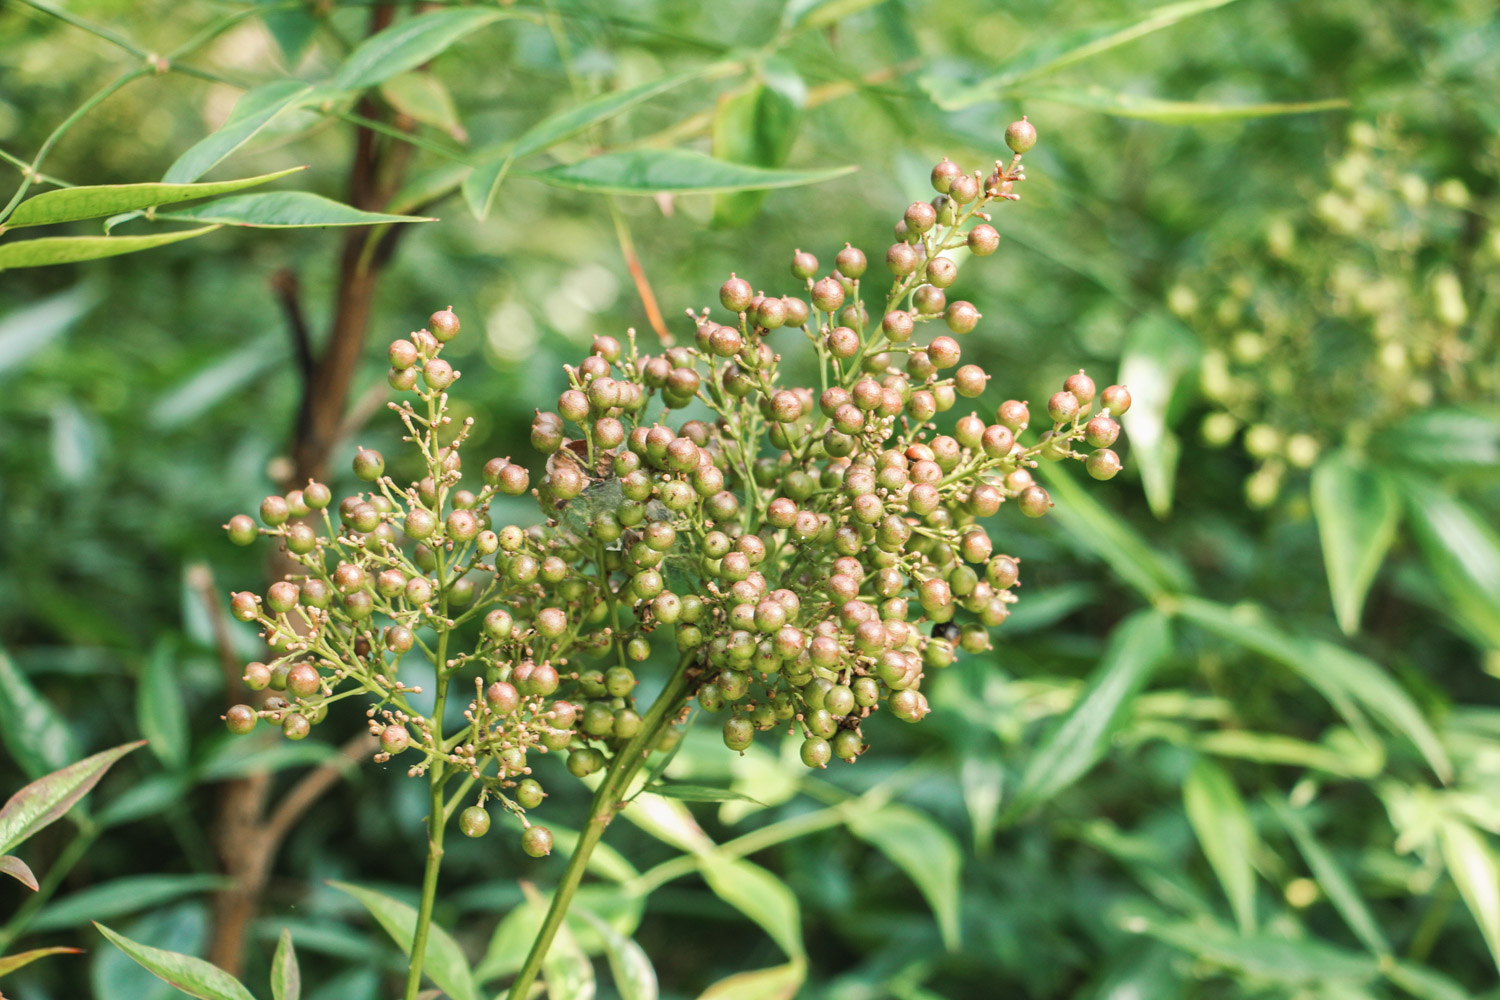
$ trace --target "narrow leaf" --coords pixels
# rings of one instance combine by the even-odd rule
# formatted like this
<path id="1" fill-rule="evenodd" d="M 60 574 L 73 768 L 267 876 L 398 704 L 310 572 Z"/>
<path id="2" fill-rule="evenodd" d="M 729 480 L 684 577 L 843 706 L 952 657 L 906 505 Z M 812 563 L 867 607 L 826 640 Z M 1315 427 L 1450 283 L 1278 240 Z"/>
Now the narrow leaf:
<path id="1" fill-rule="evenodd" d="M 783 12 L 782 23 L 787 29 L 815 29 L 829 26 L 845 18 L 885 2 L 885 0 L 789 0 Z"/>
<path id="2" fill-rule="evenodd" d="M 169 770 L 178 771 L 186 764 L 188 753 L 188 729 L 187 710 L 175 669 L 175 647 L 164 639 L 154 646 L 141 671 L 136 700 L 137 724 L 150 749 Z"/>
<path id="3" fill-rule="evenodd" d="M 96 928 L 118 948 L 144 968 L 182 992 L 202 1000 L 255 1000 L 248 990 L 236 979 L 210 963 L 192 956 L 156 949 L 130 940 L 97 922 Z"/>
<path id="4" fill-rule="evenodd" d="M 1249 935 L 1255 931 L 1254 876 L 1251 859 L 1256 847 L 1257 839 L 1243 800 L 1226 772 L 1218 764 L 1207 758 L 1201 758 L 1184 782 L 1184 803 L 1190 823 L 1226 894 L 1242 934 Z"/>
<path id="5" fill-rule="evenodd" d="M 760 805 L 765 805 L 757 800 L 730 789 L 689 784 L 669 783 L 656 783 L 643 790 L 654 794 L 683 801 L 712 802 L 745 801 Z"/>
<path id="6" fill-rule="evenodd" d="M 1257 978 L 1282 983 L 1320 985 L 1339 980 L 1370 981 L 1378 974 L 1378 965 L 1375 959 L 1313 940 L 1274 937 L 1268 934 L 1240 935 L 1227 928 L 1197 923 L 1166 924 L 1144 921 L 1143 932 L 1208 963 Z"/>
<path id="7" fill-rule="evenodd" d="M 1091 492 L 1083 487 L 1060 465 L 1044 465 L 1040 467 L 1055 505 L 1052 514 L 1066 530 L 1068 537 L 1076 539 L 1100 557 L 1119 578 L 1153 602 L 1171 594 L 1191 589 L 1192 582 L 1180 564 L 1166 558 L 1159 547 L 1154 546 L 1131 527 L 1125 518 L 1105 508 Z"/>
<path id="8" fill-rule="evenodd" d="M 1500 411 L 1435 407 L 1417 411 L 1375 437 L 1370 445 L 1382 454 L 1407 463 L 1440 469 L 1449 472 L 1492 472 L 1500 470 Z"/>
<path id="9" fill-rule="evenodd" d="M 288 228 L 373 225 L 380 224 L 437 221 L 429 218 L 362 211 L 351 206 L 308 192 L 287 191 L 234 196 L 191 207 L 158 217 L 187 221 L 194 221 L 262 228 Z"/>
<path id="10" fill-rule="evenodd" d="M 66 947 L 48 947 L 10 955 L 0 956 L 0 977 L 26 966 L 39 959 L 57 954 L 76 954 L 81 953 L 81 949 Z"/>
<path id="11" fill-rule="evenodd" d="M 60 337 L 95 305 L 99 297 L 95 286 L 79 283 L 66 290 L 22 307 L 10 309 L 0 320 L 0 376 L 8 371 L 17 370 L 32 356 Z"/>
<path id="12" fill-rule="evenodd" d="M 229 181 L 198 183 L 146 183 L 77 187 L 49 191 L 22 202 L 5 222 L 5 228 L 44 225 L 104 217 L 123 212 L 135 211 L 202 198 L 219 196 L 270 182 L 300 171 L 304 167 L 296 167 L 259 176 Z"/>
<path id="13" fill-rule="evenodd" d="M 700 870 L 705 880 L 716 895 L 743 913 L 765 930 L 790 958 L 800 958 L 804 955 L 799 906 L 795 896 L 785 883 L 768 871 L 748 861 L 727 859 L 715 853 L 700 855 Z"/>
<path id="14" fill-rule="evenodd" d="M 526 175 L 553 186 L 589 192 L 625 195 L 683 194 L 779 188 L 821 183 L 854 172 L 853 166 L 810 170 L 770 169 L 723 162 L 701 153 L 680 149 L 641 149 L 604 155 Z"/>
<path id="15" fill-rule="evenodd" d="M 241 96 L 222 126 L 186 150 L 168 169 L 162 179 L 165 183 L 181 184 L 195 181 L 247 142 L 282 114 L 297 107 L 312 91 L 312 86 L 296 80 L 280 80 L 251 89 Z"/>
<path id="16" fill-rule="evenodd" d="M 963 865 L 962 852 L 950 834 L 931 818 L 904 806 L 892 804 L 871 811 L 858 813 L 848 824 L 851 832 L 882 852 L 914 881 L 936 916 L 944 946 L 951 952 L 960 948 L 960 881 Z"/>
<path id="17" fill-rule="evenodd" d="M 1390 946 L 1378 924 L 1347 874 L 1317 839 L 1298 811 L 1279 795 L 1274 793 L 1266 795 L 1266 800 L 1281 823 L 1291 836 L 1322 889 L 1356 937 L 1376 956 L 1390 955 Z"/>
<path id="18" fill-rule="evenodd" d="M 105 258 L 155 248 L 206 234 L 215 230 L 219 226 L 207 226 L 200 228 L 152 235 L 104 237 L 48 237 L 0 243 L 0 269 L 46 266 Z"/>
<path id="19" fill-rule="evenodd" d="M 119 746 L 92 756 L 31 783 L 14 794 L 0 810 L 0 854 L 9 853 L 12 849 L 61 817 L 92 789 L 113 763 L 142 744 L 138 742 Z"/>
<path id="20" fill-rule="evenodd" d="M 548 1000 L 593 1000 L 596 992 L 596 981 L 592 964 L 565 921 L 558 929 L 552 943 L 542 961 L 542 975 L 546 983 Z"/>
<path id="21" fill-rule="evenodd" d="M 1446 610 L 1480 642 L 1500 649 L 1500 538 L 1488 522 L 1462 501 L 1429 480 L 1411 480 L 1404 484 L 1407 517 L 1431 574 L 1447 599 Z"/>
<path id="22" fill-rule="evenodd" d="M 1393 541 L 1399 519 L 1399 497 L 1386 479 L 1347 451 L 1339 450 L 1322 459 L 1312 474 L 1311 497 L 1337 620 L 1345 634 L 1357 633 L 1365 596 Z"/>
<path id="23" fill-rule="evenodd" d="M 292 940 L 290 930 L 283 928 L 274 953 L 271 974 L 271 985 L 273 1000 L 300 1000 L 301 992 L 300 970 Z"/>
<path id="24" fill-rule="evenodd" d="M 0 718 L 5 718 L 5 725 L 0 726 L 0 740 L 27 776 L 36 779 L 58 770 L 79 757 L 81 752 L 64 719 L 20 671 L 4 652 L 0 650 Z"/>
<path id="25" fill-rule="evenodd" d="M 798 959 L 785 965 L 759 970 L 735 974 L 714 984 L 699 996 L 697 1000 L 792 1000 L 806 979 L 806 968 L 804 960 Z"/>
<path id="26" fill-rule="evenodd" d="M 634 941 L 615 930 L 608 922 L 586 909 L 579 908 L 575 912 L 598 933 L 604 944 L 605 953 L 616 989 L 622 1000 L 657 1000 L 659 993 L 657 977 L 653 965 L 644 950 Z"/>
<path id="27" fill-rule="evenodd" d="M 1483 935 L 1494 961 L 1500 967 L 1500 860 L 1480 833 L 1467 824 L 1457 820 L 1447 820 L 1442 823 L 1440 836 L 1445 864 Z"/>
<path id="28" fill-rule="evenodd" d="M 279 0 L 257 0 L 258 5 L 269 8 L 259 15 L 262 21 L 280 49 L 286 66 L 294 70 L 315 36 L 319 26 L 319 21 L 310 5 L 289 8 Z"/>
<path id="29" fill-rule="evenodd" d="M 1391 962 L 1384 970 L 1388 979 L 1406 992 L 1422 1000 L 1473 1000 L 1473 996 L 1469 991 L 1447 975 L 1427 967 L 1407 962 Z"/>
<path id="30" fill-rule="evenodd" d="M 454 1000 L 477 1000 L 477 991 L 471 972 L 460 947 L 444 929 L 434 923 L 430 927 L 423 972 Z M 329 881 L 329 885 L 352 896 L 365 906 L 403 952 L 409 955 L 416 930 L 417 911 L 408 905 L 370 889 L 337 881 Z"/>
<path id="31" fill-rule="evenodd" d="M 480 7 L 443 9 L 406 19 L 366 39 L 351 52 L 330 82 L 335 89 L 346 91 L 363 90 L 426 63 L 469 34 L 495 21 L 520 15 L 516 12 Z"/>
<path id="32" fill-rule="evenodd" d="M 1064 89 L 1026 90 L 1027 100 L 1043 100 L 1117 117 L 1180 125 L 1233 121 L 1346 109 L 1350 105 L 1347 99 L 1329 99 L 1298 102 L 1266 102 L 1235 104 L 1215 102 L 1177 101 L 1110 91 L 1105 88 L 1095 86 L 1081 89 Z"/>
<path id="33" fill-rule="evenodd" d="M 747 91 L 719 100 L 712 123 L 712 154 L 720 160 L 763 167 L 781 167 L 788 158 L 801 121 L 801 111 L 806 95 L 806 88 L 799 76 L 788 67 L 779 73 L 767 73 Z M 745 225 L 757 214 L 766 197 L 765 191 L 719 193 L 714 198 L 713 226 L 731 228 Z"/>
<path id="34" fill-rule="evenodd" d="M 1165 518 L 1171 509 L 1180 445 L 1171 428 L 1170 412 L 1175 394 L 1190 383 L 1185 377 L 1196 369 L 1200 350 L 1197 340 L 1172 317 L 1154 312 L 1134 322 L 1126 335 L 1120 370 L 1121 381 L 1130 386 L 1135 403 L 1120 420 L 1129 436 L 1132 458 L 1138 463 L 1149 506 L 1157 518 Z"/>
<path id="35" fill-rule="evenodd" d="M 1364 754 L 1350 752 L 1348 746 L 1333 747 L 1275 734 L 1226 729 L 1206 733 L 1194 739 L 1192 745 L 1202 752 L 1263 763 L 1287 765 L 1322 771 L 1329 774 L 1357 778 L 1374 778 L 1383 764 L 1383 756 L 1374 750 Z"/>
<path id="36" fill-rule="evenodd" d="M 0 855 L 0 874 L 9 875 L 33 891 L 38 891 L 39 886 L 35 876 L 27 864 L 20 858 L 9 855 Z"/>
<path id="37" fill-rule="evenodd" d="M 518 972 L 524 963 L 533 942 L 539 933 L 547 911 L 546 903 L 528 899 L 508 912 L 493 932 L 485 953 L 473 970 L 475 983 L 485 984 L 495 979 Z"/>
<path id="38" fill-rule="evenodd" d="M 400 113 L 416 121 L 442 130 L 458 141 L 466 141 L 467 137 L 451 94 L 444 83 L 434 74 L 423 72 L 409 72 L 391 78 L 381 85 L 380 92 L 383 98 Z"/>
<path id="39" fill-rule="evenodd" d="M 1153 611 L 1138 611 L 1114 630 L 1109 646 L 1082 696 L 1070 713 L 1042 738 L 1026 765 L 1015 792 L 1005 810 L 1005 818 L 1012 819 L 1049 800 L 1079 779 L 1106 754 L 1111 742 L 1128 717 L 1132 700 L 1171 651 L 1170 627 L 1164 615 Z"/>
<path id="40" fill-rule="evenodd" d="M 41 932 L 86 925 L 95 920 L 109 920 L 146 910 L 154 909 L 187 896 L 218 891 L 231 886 L 234 880 L 221 876 L 200 874 L 196 875 L 154 875 L 126 876 L 87 887 L 48 905 L 28 926 L 32 931 Z"/>

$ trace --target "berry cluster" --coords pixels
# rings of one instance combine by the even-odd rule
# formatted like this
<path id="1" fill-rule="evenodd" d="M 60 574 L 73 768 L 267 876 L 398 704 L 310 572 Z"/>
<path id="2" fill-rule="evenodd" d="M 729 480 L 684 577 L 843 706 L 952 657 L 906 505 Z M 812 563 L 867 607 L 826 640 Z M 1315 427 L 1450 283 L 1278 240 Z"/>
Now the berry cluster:
<path id="1" fill-rule="evenodd" d="M 962 361 L 959 340 L 981 320 L 971 303 L 946 299 L 957 274 L 954 251 L 988 257 L 1001 240 L 985 209 L 1012 198 L 1036 130 L 1023 120 L 1006 132 L 1015 156 L 984 179 L 944 160 L 931 172 L 937 198 L 909 206 L 884 257 L 892 276 L 877 321 L 866 312 L 867 256 L 846 244 L 826 275 L 814 255 L 798 250 L 790 263 L 800 294 L 770 297 L 734 275 L 719 290 L 725 314 L 694 313 L 694 344 L 642 355 L 632 330 L 625 343 L 602 336 L 568 376 L 554 412 L 536 414 L 530 440 L 547 459 L 534 489 L 527 468 L 500 457 L 483 464 L 476 491 L 463 486 L 468 420 L 454 428 L 447 394 L 460 375 L 440 355 L 460 323 L 445 309 L 423 330 L 390 345 L 390 385 L 413 396 L 392 405 L 428 472 L 420 482 L 396 483 L 378 452 L 360 449 L 352 468 L 371 488 L 338 501 L 318 482 L 261 504 L 261 526 L 242 514 L 226 526 L 235 543 L 274 536 L 301 570 L 260 594 L 234 594 L 234 616 L 258 624 L 277 658 L 246 670 L 247 685 L 276 692 L 258 707 L 236 706 L 226 716 L 230 729 L 247 733 L 265 718 L 300 740 L 337 699 L 365 694 L 381 760 L 407 753 L 413 774 L 464 775 L 480 798 L 460 815 L 460 829 L 474 837 L 489 829 L 491 798 L 521 819 L 528 853 L 547 854 L 551 835 L 525 818 L 545 797 L 531 764 L 540 755 L 565 751 L 567 770 L 581 778 L 616 763 L 627 769 L 676 739 L 691 702 L 725 716 L 723 742 L 743 752 L 761 731 L 784 730 L 801 738 L 801 760 L 815 768 L 865 752 L 864 721 L 882 707 L 909 723 L 927 715 L 923 676 L 989 646 L 988 630 L 1006 619 L 1021 569 L 1016 558 L 997 552 L 981 524 L 1011 501 L 1030 518 L 1045 515 L 1051 500 L 1030 472 L 1040 460 L 1080 459 L 1094 478 L 1111 479 L 1121 467 L 1113 446 L 1130 393 L 1076 372 L 1046 404 L 1046 430 L 1025 444 L 1032 411 L 1024 401 L 1003 401 L 990 421 L 971 411 L 941 433 L 936 418 L 987 389 L 988 373 Z M 664 639 L 678 650 L 679 664 L 663 695 L 643 714 L 635 702 L 635 670 Z M 435 670 L 438 706 L 426 716 L 413 709 L 399 671 L 413 650 Z M 817 360 L 818 389 L 782 385 L 780 352 L 805 338 Z M 532 493 L 545 517 L 534 527 L 490 525 L 491 500 Z M 448 689 L 471 691 L 461 730 L 442 731 Z M 470 622 L 477 636 L 460 653 L 452 640 Z M 925 325 L 941 319 L 948 332 L 919 339 Z"/>

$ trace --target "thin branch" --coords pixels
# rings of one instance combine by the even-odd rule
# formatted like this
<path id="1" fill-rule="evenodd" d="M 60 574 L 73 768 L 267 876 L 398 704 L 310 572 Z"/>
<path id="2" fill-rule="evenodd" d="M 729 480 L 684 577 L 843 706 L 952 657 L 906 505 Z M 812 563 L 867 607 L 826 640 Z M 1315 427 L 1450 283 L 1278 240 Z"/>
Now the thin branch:
<path id="1" fill-rule="evenodd" d="M 375 751 L 377 739 L 367 732 L 361 732 L 347 740 L 340 748 L 337 757 L 326 762 L 304 776 L 293 786 L 278 804 L 262 828 L 262 833 L 273 846 L 281 842 L 299 818 L 350 770 L 355 767 Z"/>
<path id="2" fill-rule="evenodd" d="M 236 687 L 242 681 L 243 663 L 235 648 L 225 609 L 211 568 L 206 563 L 193 563 L 186 569 L 187 580 L 207 612 L 225 684 L 227 704 L 234 704 Z"/>
<path id="3" fill-rule="evenodd" d="M 298 367 L 305 390 L 310 382 L 315 364 L 310 331 L 300 301 L 300 282 L 296 273 L 290 268 L 281 268 L 272 275 L 270 284 L 286 317 L 288 329 L 292 339 Z"/>
<path id="4" fill-rule="evenodd" d="M 654 294 L 639 258 L 628 226 L 613 197 L 607 197 L 620 248 L 635 285 L 650 324 L 658 335 L 664 348 L 675 344 L 675 338 L 667 327 Z"/>

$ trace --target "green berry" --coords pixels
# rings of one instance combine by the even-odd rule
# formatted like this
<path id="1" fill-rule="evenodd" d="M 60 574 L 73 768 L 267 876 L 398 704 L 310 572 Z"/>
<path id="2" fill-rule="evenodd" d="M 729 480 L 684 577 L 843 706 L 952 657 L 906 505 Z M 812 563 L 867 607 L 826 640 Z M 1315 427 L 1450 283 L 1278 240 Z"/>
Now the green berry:
<path id="1" fill-rule="evenodd" d="M 1037 132 L 1034 126 L 1023 116 L 1021 120 L 1011 123 L 1005 131 L 1005 140 L 1010 149 L 1017 153 L 1024 153 L 1030 150 L 1035 146 L 1037 139 Z"/>
<path id="2" fill-rule="evenodd" d="M 490 830 L 491 818 L 487 810 L 480 806 L 476 805 L 466 808 L 460 813 L 459 826 L 464 835 L 471 838 L 481 838 Z"/>
<path id="3" fill-rule="evenodd" d="M 554 844 L 553 836 L 548 828 L 538 825 L 533 825 L 526 829 L 522 837 L 522 848 L 527 855 L 534 858 L 541 858 L 550 854 Z"/>

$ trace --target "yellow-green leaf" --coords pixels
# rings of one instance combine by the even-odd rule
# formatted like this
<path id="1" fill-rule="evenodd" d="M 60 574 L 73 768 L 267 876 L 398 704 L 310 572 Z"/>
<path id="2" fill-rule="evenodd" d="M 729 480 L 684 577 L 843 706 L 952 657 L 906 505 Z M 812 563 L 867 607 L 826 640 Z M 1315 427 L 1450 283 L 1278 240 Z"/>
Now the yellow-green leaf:
<path id="1" fill-rule="evenodd" d="M 964 857 L 953 837 L 939 824 L 921 813 L 901 805 L 889 804 L 875 810 L 857 813 L 849 823 L 850 831 L 883 853 L 915 883 L 935 915 L 944 945 L 952 952 L 960 947 L 960 882 Z"/>
<path id="2" fill-rule="evenodd" d="M 686 194 L 780 188 L 820 183 L 853 173 L 853 166 L 818 169 L 769 169 L 725 162 L 698 152 L 680 149 L 641 149 L 607 154 L 525 175 L 553 186 L 587 192 L 625 195 Z"/>
<path id="3" fill-rule="evenodd" d="M 0 854 L 5 854 L 48 825 L 60 818 L 93 788 L 113 763 L 142 744 L 138 742 L 119 746 L 87 758 L 35 781 L 16 792 L 0 810 Z"/>
<path id="4" fill-rule="evenodd" d="M 1365 596 L 1394 539 L 1400 516 L 1399 498 L 1387 479 L 1345 450 L 1335 451 L 1321 460 L 1312 475 L 1311 496 L 1337 620 L 1346 635 L 1357 632 Z"/>
<path id="5" fill-rule="evenodd" d="M 390 78 L 381 85 L 380 93 L 397 111 L 416 121 L 442 130 L 458 141 L 465 141 L 467 137 L 451 94 L 441 79 L 430 73 L 412 71 Z"/>
<path id="6" fill-rule="evenodd" d="M 155 975 L 180 991 L 200 1000 L 254 1000 L 253 996 L 237 979 L 210 963 L 192 956 L 150 947 L 131 940 L 96 922 L 95 926 L 102 934 L 129 957 Z"/>
<path id="7" fill-rule="evenodd" d="M 1202 848 L 1226 893 L 1241 933 L 1248 935 L 1255 931 L 1254 876 L 1251 860 L 1257 845 L 1257 839 L 1243 800 L 1227 773 L 1217 763 L 1202 757 L 1190 772 L 1184 784 L 1184 804 L 1190 822 Z"/>
<path id="8" fill-rule="evenodd" d="M 785 965 L 736 974 L 715 983 L 699 996 L 696 1000 L 789 1000 L 796 995 L 806 978 L 806 968 L 804 960 L 798 959 Z"/>
<path id="9" fill-rule="evenodd" d="M 1349 100 L 1339 98 L 1297 102 L 1228 103 L 1199 101 L 1180 101 L 1116 92 L 1094 86 L 1080 89 L 1051 88 L 1042 90 L 1027 89 L 1024 96 L 1029 100 L 1049 101 L 1117 117 L 1180 125 L 1212 123 L 1347 109 Z"/>
<path id="10" fill-rule="evenodd" d="M 48 947 L 10 955 L 0 956 L 0 977 L 13 972 L 39 959 L 53 955 L 62 954 L 76 954 L 81 953 L 80 949 L 68 947 Z"/>
<path id="11" fill-rule="evenodd" d="M 161 180 L 167 183 L 188 183 L 196 180 L 252 138 L 282 114 L 297 107 L 313 91 L 311 85 L 295 80 L 279 80 L 251 89 L 242 95 L 221 127 L 186 150 L 168 169 Z"/>
<path id="12" fill-rule="evenodd" d="M 51 237 L 0 243 L 0 269 L 46 266 L 104 258 L 150 249 L 193 238 L 215 231 L 219 226 L 212 225 L 199 228 L 152 235 L 128 236 Z"/>
<path id="13" fill-rule="evenodd" d="M 260 228 L 292 228 L 360 226 L 396 223 L 430 222 L 436 219 L 365 211 L 309 192 L 286 191 L 232 196 L 158 216 L 162 218 Z"/>
<path id="14" fill-rule="evenodd" d="M 279 938 L 273 958 L 271 973 L 271 985 L 273 1000 L 300 1000 L 301 992 L 300 970 L 289 929 L 284 928 Z"/>
<path id="15" fill-rule="evenodd" d="M 1457 820 L 1447 820 L 1442 823 L 1440 836 L 1444 862 L 1482 933 L 1494 961 L 1500 968 L 1500 860 L 1491 846 L 1480 833 L 1467 824 Z"/>
<path id="16" fill-rule="evenodd" d="M 356 91 L 372 86 L 426 63 L 469 34 L 497 20 L 522 16 L 521 12 L 500 10 L 492 7 L 463 7 L 435 11 L 402 20 L 365 40 L 353 50 L 330 81 L 330 85 L 337 90 Z"/>

